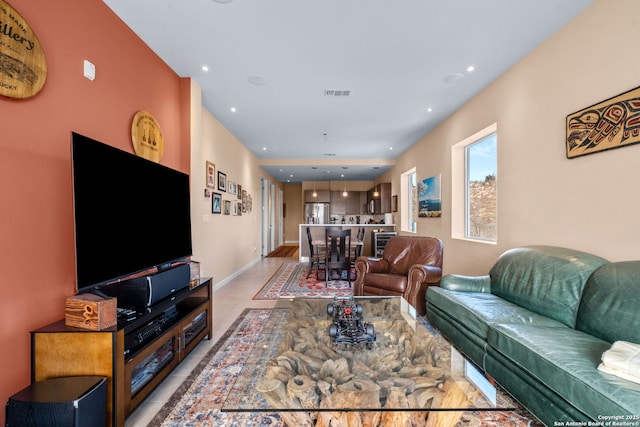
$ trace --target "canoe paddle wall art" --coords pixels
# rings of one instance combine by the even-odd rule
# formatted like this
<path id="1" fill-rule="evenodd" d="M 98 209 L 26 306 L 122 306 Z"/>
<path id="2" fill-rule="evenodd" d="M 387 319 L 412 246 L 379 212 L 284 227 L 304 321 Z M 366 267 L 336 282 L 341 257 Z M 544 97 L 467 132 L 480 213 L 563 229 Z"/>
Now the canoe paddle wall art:
<path id="1" fill-rule="evenodd" d="M 640 87 L 639 87 L 591 106 L 567 116 L 566 123 L 566 154 L 569 159 L 576 157 L 630 145 L 640 142 Z"/>

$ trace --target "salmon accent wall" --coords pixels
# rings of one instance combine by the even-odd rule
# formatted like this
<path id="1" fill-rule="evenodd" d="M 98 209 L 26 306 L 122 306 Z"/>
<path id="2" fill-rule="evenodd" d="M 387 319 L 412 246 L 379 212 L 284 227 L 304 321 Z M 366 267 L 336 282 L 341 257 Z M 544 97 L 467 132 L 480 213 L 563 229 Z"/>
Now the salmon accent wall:
<path id="1" fill-rule="evenodd" d="M 6 402 L 9 396 L 30 384 L 30 331 L 64 317 L 64 300 L 75 292 L 70 149 L 70 132 L 75 131 L 133 153 L 130 133 L 132 116 L 139 110 L 150 111 L 160 124 L 165 140 L 165 155 L 160 163 L 188 173 L 190 168 L 189 80 L 180 78 L 163 62 L 100 0 L 9 0 L 10 4 L 29 22 L 43 46 L 48 68 L 47 82 L 41 92 L 31 98 L 20 100 L 0 96 L 0 348 L 0 402 Z M 85 59 L 96 65 L 96 79 L 91 81 L 83 77 L 83 63 Z M 109 165 L 96 163 L 96 173 Z M 4 425 L 5 412 L 0 410 L 0 424 Z"/>

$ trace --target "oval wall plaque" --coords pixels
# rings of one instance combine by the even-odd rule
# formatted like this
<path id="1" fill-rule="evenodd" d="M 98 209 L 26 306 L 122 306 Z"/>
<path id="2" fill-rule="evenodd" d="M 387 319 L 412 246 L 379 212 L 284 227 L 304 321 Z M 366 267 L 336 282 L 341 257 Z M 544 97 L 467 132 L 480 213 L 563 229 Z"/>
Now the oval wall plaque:
<path id="1" fill-rule="evenodd" d="M 47 71 L 43 49 L 37 37 L 24 18 L 4 0 L 0 0 L 0 95 L 15 98 L 25 98 L 33 96 L 41 90 L 45 83 Z"/>
<path id="2" fill-rule="evenodd" d="M 135 153 L 139 156 L 155 162 L 159 163 L 163 156 L 164 152 L 164 141 L 162 133 L 158 124 L 154 117 L 148 111 L 138 111 L 133 118 L 131 130 L 132 137 L 132 141 Z"/>

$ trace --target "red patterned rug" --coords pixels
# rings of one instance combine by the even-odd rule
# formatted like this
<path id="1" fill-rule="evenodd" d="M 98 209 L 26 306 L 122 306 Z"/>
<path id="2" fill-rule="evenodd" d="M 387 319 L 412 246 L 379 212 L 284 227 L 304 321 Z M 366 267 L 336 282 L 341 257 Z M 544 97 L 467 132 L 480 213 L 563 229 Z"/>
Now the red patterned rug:
<path id="1" fill-rule="evenodd" d="M 325 281 L 321 270 L 320 280 L 316 280 L 315 270 L 307 280 L 308 263 L 286 262 L 280 268 L 269 280 L 253 298 L 253 300 L 276 300 L 282 298 L 332 298 L 336 296 L 341 297 L 352 295 L 352 290 L 353 280 L 350 286 L 345 277 L 341 280 L 329 280 L 328 285 Z M 351 278 L 355 277 L 354 271 Z"/>

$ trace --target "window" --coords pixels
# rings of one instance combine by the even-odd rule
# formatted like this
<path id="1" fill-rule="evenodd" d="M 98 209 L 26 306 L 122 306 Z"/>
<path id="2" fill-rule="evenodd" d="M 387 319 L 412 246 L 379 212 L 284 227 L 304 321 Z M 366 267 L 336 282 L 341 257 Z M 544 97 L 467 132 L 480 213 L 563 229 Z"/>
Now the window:
<path id="1" fill-rule="evenodd" d="M 416 223 L 416 219 L 418 216 L 418 197 L 416 177 L 416 169 L 414 168 L 406 172 L 401 175 L 401 188 L 400 195 L 402 203 L 401 216 L 401 230 L 403 231 L 416 233 L 417 228 Z"/>
<path id="2" fill-rule="evenodd" d="M 452 237 L 492 243 L 497 242 L 497 126 L 494 124 L 452 147 Z"/>

